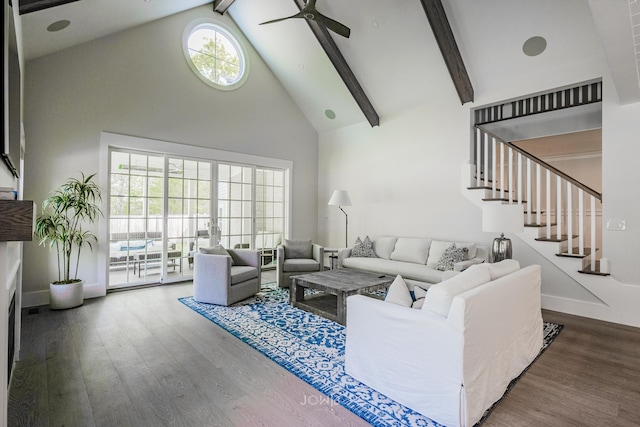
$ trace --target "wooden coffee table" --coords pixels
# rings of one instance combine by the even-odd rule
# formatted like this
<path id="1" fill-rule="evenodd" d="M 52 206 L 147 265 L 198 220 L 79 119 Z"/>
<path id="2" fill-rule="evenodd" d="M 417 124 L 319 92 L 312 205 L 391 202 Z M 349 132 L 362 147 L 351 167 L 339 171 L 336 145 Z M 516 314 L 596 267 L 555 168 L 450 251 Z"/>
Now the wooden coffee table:
<path id="1" fill-rule="evenodd" d="M 337 322 L 343 325 L 346 324 L 347 297 L 357 294 L 368 294 L 385 289 L 395 280 L 393 276 L 365 272 L 349 269 L 338 268 L 333 270 L 329 270 L 296 276 L 292 276 L 292 283 L 290 291 L 290 304 L 294 306 Z M 304 295 L 305 289 L 314 289 L 322 292 L 311 295 Z"/>

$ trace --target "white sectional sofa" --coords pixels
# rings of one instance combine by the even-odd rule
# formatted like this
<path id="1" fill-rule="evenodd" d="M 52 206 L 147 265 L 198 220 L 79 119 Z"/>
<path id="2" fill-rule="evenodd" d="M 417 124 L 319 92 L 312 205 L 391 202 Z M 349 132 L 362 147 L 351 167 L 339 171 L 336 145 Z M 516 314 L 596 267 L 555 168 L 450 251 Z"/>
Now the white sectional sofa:
<path id="1" fill-rule="evenodd" d="M 475 265 L 455 276 L 429 288 L 421 309 L 355 294 L 347 299 L 347 314 L 345 368 L 347 374 L 394 400 L 448 427 L 470 427 L 479 421 L 487 409 L 502 397 L 510 381 L 517 377 L 540 353 L 543 337 L 543 325 L 541 313 L 541 266 L 535 265 L 520 269 L 516 260 L 506 260 L 499 263 Z"/>
<path id="2" fill-rule="evenodd" d="M 373 251 L 376 257 L 353 257 L 351 248 L 341 249 L 338 253 L 338 268 L 348 268 L 394 276 L 400 274 L 410 286 L 418 285 L 425 288 L 452 276 L 474 264 L 482 263 L 488 260 L 489 251 L 487 247 L 470 242 L 456 242 L 425 238 L 418 238 L 385 236 L 372 239 Z M 457 248 L 467 248 L 465 259 L 454 264 L 452 270 L 437 270 L 437 264 L 445 250 L 455 242 Z"/>

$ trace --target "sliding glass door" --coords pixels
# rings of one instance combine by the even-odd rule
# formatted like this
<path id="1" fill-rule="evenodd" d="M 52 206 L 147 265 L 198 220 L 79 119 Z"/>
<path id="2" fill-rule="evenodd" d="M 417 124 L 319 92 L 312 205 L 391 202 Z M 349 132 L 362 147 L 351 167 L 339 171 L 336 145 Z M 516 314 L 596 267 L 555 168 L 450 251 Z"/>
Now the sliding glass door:
<path id="1" fill-rule="evenodd" d="M 178 272 L 174 270 L 173 279 L 192 277 L 193 261 L 193 254 L 201 247 L 210 247 L 210 231 L 212 204 L 212 162 L 176 158 L 171 156 L 168 160 L 167 176 L 168 174 L 168 181 L 167 236 L 168 236 L 167 255 L 168 261 L 180 259 L 180 267 Z"/>
<path id="2" fill-rule="evenodd" d="M 218 214 L 217 221 L 221 231 L 221 244 L 226 248 L 234 249 L 243 248 L 251 248 L 253 228 L 253 167 L 238 165 L 218 163 L 217 186 L 218 190 L 217 201 L 217 210 Z"/>
<path id="3" fill-rule="evenodd" d="M 165 161 L 163 156 L 126 152 L 114 152 L 111 155 L 109 201 L 109 286 L 118 286 L 141 281 L 149 272 L 148 267 L 158 267 L 163 266 L 165 184 Z"/>
<path id="4" fill-rule="evenodd" d="M 109 287 L 122 287 L 159 282 L 163 283 L 191 279 L 193 270 L 193 256 L 198 249 L 219 243 L 228 248 L 245 248 L 258 249 L 261 253 L 263 267 L 275 267 L 275 247 L 282 241 L 285 227 L 286 175 L 284 170 L 262 168 L 254 166 L 114 149 L 110 154 L 109 199 L 109 252 L 108 279 Z"/>
<path id="5" fill-rule="evenodd" d="M 281 244 L 284 233 L 285 221 L 285 171 L 276 169 L 256 168 L 256 174 L 255 197 L 256 201 L 255 208 L 255 227 L 256 231 L 254 247 L 260 251 L 263 269 L 276 268 L 276 247 Z"/>

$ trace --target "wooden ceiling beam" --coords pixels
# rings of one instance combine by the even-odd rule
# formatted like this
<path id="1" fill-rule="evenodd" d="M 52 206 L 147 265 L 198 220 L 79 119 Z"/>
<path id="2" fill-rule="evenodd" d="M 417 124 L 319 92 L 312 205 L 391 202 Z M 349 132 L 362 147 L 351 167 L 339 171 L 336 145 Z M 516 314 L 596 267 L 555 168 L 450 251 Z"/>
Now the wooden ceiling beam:
<path id="1" fill-rule="evenodd" d="M 379 126 L 379 116 L 346 61 L 326 27 L 314 21 L 305 19 L 323 49 L 332 63 L 356 102 L 372 127 Z M 305 4 L 303 0 L 293 0 L 301 11 Z"/>
<path id="2" fill-rule="evenodd" d="M 335 42 L 325 27 L 312 20 L 305 20 L 312 31 L 353 97 L 372 127 L 379 126 L 379 117 L 373 106 L 340 51 Z M 223 15 L 235 0 L 215 0 L 213 4 L 213 10 Z M 293 0 L 300 10 L 305 6 L 304 0 Z"/>
<path id="3" fill-rule="evenodd" d="M 19 12 L 21 15 L 24 14 L 38 11 L 57 6 L 77 1 L 80 0 L 19 0 Z"/>
<path id="4" fill-rule="evenodd" d="M 235 0 L 215 0 L 213 3 L 213 11 L 214 11 L 222 15 L 226 12 L 229 7 L 233 4 Z"/>
<path id="5" fill-rule="evenodd" d="M 441 0 L 420 0 L 425 12 L 439 47 L 459 97 L 462 103 L 473 102 L 474 98 L 474 90 L 467 72 L 444 9 Z"/>

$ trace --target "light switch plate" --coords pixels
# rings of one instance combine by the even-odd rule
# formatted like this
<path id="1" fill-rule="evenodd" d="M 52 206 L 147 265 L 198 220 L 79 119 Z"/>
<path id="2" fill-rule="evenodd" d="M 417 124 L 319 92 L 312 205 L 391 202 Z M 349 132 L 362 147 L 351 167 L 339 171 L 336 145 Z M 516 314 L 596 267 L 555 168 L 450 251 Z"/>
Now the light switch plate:
<path id="1" fill-rule="evenodd" d="M 606 226 L 607 230 L 612 231 L 622 231 L 626 230 L 626 222 L 627 221 L 614 219 L 615 220 L 608 220 Z"/>

